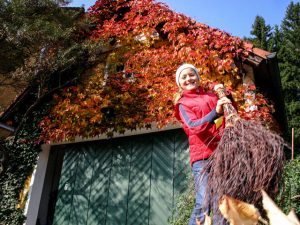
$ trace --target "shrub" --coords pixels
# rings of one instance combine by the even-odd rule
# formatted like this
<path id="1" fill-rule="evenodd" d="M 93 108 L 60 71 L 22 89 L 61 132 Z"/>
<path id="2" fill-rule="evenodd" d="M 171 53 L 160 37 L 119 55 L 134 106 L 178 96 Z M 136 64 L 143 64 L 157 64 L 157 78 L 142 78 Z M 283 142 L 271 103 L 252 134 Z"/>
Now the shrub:
<path id="1" fill-rule="evenodd" d="M 280 192 L 276 200 L 279 207 L 286 213 L 287 213 L 292 209 L 294 209 L 298 217 L 300 216 L 300 155 L 298 155 L 295 159 L 288 162 L 286 164 L 284 169 L 283 182 Z"/>

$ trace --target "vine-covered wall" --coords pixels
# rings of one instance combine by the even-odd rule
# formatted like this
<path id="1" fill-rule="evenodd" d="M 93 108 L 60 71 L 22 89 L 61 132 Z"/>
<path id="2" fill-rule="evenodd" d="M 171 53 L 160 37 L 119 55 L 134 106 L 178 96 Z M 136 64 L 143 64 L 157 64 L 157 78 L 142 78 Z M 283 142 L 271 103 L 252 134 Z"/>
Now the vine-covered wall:
<path id="1" fill-rule="evenodd" d="M 0 200 L 1 204 L 0 211 L 0 224 L 18 225 L 23 223 L 26 217 L 23 215 L 26 198 L 26 196 L 21 196 L 27 178 L 31 176 L 35 166 L 40 149 L 38 141 L 40 134 L 40 129 L 38 129 L 38 123 L 48 112 L 50 104 L 44 104 L 25 121 L 24 125 L 19 131 L 16 138 L 13 136 L 5 140 L 1 140 L 2 145 L 6 147 L 2 150 L 5 152 L 6 158 L 4 164 L 4 169 L 0 176 Z"/>

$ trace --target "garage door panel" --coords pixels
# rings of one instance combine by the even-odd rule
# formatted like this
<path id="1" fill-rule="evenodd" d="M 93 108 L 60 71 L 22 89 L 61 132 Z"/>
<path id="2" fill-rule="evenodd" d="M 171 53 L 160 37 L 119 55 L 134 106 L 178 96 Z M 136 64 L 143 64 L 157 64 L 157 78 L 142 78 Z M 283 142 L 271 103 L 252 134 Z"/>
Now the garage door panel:
<path id="1" fill-rule="evenodd" d="M 174 148 L 176 149 L 175 153 L 174 168 L 174 195 L 177 196 L 184 192 L 185 191 L 187 186 L 188 186 L 188 174 L 190 174 L 190 170 L 191 170 L 189 163 L 189 157 L 188 142 L 186 141 L 187 137 L 184 133 L 178 133 L 175 135 Z"/>
<path id="2" fill-rule="evenodd" d="M 77 162 L 80 157 L 78 153 L 79 148 L 75 146 L 71 146 L 65 154 L 64 157 L 62 169 L 61 174 L 63 174 L 60 179 L 60 183 L 59 183 L 57 199 L 54 216 L 53 223 L 58 225 L 63 224 L 69 224 L 70 220 L 70 216 L 72 213 L 74 207 L 73 204 L 73 198 L 75 189 L 76 175 Z"/>
<path id="3" fill-rule="evenodd" d="M 175 153 L 174 144 L 174 138 L 172 133 L 167 133 L 167 134 L 154 137 L 153 144 L 152 168 L 151 181 L 150 214 L 149 225 L 162 224 L 167 224 L 167 219 L 171 216 L 173 205 L 173 171 L 174 151 Z M 160 204 L 163 202 L 165 204 Z"/>
<path id="4" fill-rule="evenodd" d="M 76 178 L 74 180 L 72 205 L 73 205 L 70 216 L 70 224 L 75 225 L 81 225 L 86 223 L 88 213 L 91 188 L 91 184 L 93 172 L 93 150 L 85 145 L 81 145 L 78 151 L 78 157 L 76 160 L 76 175 L 75 173 Z"/>
<path id="5" fill-rule="evenodd" d="M 109 187 L 111 167 L 112 163 L 112 155 L 113 153 L 111 145 L 107 142 L 99 144 L 92 143 L 93 155 L 94 159 L 92 165 L 93 163 L 93 174 L 91 180 L 91 185 L 90 200 L 89 198 L 90 203 L 88 211 L 87 221 L 86 224 L 93 225 L 98 225 L 105 224 L 107 208 L 108 200 Z M 99 149 L 106 149 L 106 151 L 102 151 Z"/>
<path id="6" fill-rule="evenodd" d="M 131 225 L 148 224 L 149 210 L 149 201 L 150 185 L 151 167 L 152 145 L 152 138 L 148 136 L 141 137 L 136 139 L 133 145 L 131 153 L 131 162 L 129 182 L 128 195 L 127 223 L 125 224 Z"/>
<path id="7" fill-rule="evenodd" d="M 186 172 L 189 167 L 188 162 L 187 140 L 182 131 L 171 131 L 100 141 L 69 145 L 65 151 L 60 180 L 57 192 L 57 199 L 53 224 L 63 224 L 110 225 L 168 225 L 167 220 L 172 214 L 176 195 L 186 189 Z"/>
<path id="8" fill-rule="evenodd" d="M 112 164 L 110 178 L 109 193 L 108 200 L 107 213 L 106 224 L 124 224 L 124 221 L 126 221 L 126 215 L 128 192 L 129 179 L 130 159 L 131 145 L 128 141 L 124 140 L 117 140 L 113 143 L 112 150 L 113 150 L 112 157 Z"/>

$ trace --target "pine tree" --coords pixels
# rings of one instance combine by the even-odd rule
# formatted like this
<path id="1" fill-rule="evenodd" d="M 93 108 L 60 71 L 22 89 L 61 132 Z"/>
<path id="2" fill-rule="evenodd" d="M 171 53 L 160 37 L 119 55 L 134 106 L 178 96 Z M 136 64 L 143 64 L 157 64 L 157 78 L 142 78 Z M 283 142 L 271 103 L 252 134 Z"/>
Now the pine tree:
<path id="1" fill-rule="evenodd" d="M 269 45 L 268 42 L 271 36 L 271 27 L 270 25 L 266 25 L 265 20 L 264 18 L 260 16 L 256 16 L 254 23 L 252 26 L 251 35 L 253 35 L 255 37 L 250 39 L 254 45 L 256 47 L 267 50 L 269 49 Z"/>
<path id="2" fill-rule="evenodd" d="M 282 45 L 278 53 L 279 65 L 281 76 L 283 90 L 285 101 L 288 120 L 289 130 L 290 135 L 291 128 L 295 128 L 295 140 L 296 148 L 300 148 L 300 84 L 300 3 L 295 3 L 291 2 L 288 7 L 286 13 L 285 17 L 281 24 L 282 36 Z"/>
<path id="3" fill-rule="evenodd" d="M 70 35 L 74 28 L 74 18 L 76 18 L 76 13 L 67 9 L 62 7 L 68 4 L 68 0 L 10 0 L 0 0 L 0 74 L 8 74 L 26 63 L 26 59 L 31 58 L 35 56 L 39 57 L 39 53 L 44 46 L 58 46 L 70 40 Z"/>
<path id="4" fill-rule="evenodd" d="M 270 37 L 268 41 L 268 51 L 273 52 L 279 52 L 279 51 L 281 47 L 283 36 L 282 38 L 282 33 L 278 25 L 275 25 L 273 31 L 271 33 Z"/>

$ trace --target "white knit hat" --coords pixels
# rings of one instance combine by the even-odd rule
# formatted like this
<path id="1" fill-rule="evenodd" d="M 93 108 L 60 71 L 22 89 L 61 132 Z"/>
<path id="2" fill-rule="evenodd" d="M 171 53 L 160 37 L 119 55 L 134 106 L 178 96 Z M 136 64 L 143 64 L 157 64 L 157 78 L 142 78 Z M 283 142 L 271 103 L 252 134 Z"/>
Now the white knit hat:
<path id="1" fill-rule="evenodd" d="M 193 69 L 198 77 L 199 81 L 200 80 L 200 76 L 196 67 L 191 64 L 183 64 L 177 69 L 176 74 L 176 82 L 178 86 L 179 87 L 180 87 L 179 80 L 180 75 L 183 70 L 188 68 Z"/>

